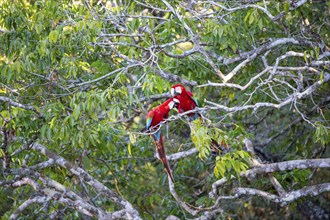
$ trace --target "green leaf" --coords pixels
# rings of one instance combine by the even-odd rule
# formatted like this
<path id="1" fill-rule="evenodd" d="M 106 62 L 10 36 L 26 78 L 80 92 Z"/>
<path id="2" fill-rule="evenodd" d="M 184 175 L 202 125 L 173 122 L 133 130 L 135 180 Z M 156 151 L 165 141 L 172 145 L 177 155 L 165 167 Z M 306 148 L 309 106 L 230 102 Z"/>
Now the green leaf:
<path id="1" fill-rule="evenodd" d="M 34 105 L 34 107 L 38 113 L 42 113 L 42 111 L 38 106 Z"/>
<path id="2" fill-rule="evenodd" d="M 277 10 L 277 12 L 280 12 L 280 2 L 277 2 L 275 5 L 275 6 Z"/>
<path id="3" fill-rule="evenodd" d="M 50 32 L 49 35 L 49 41 L 52 43 L 56 43 L 58 39 L 59 35 L 59 31 L 55 30 L 54 30 Z"/>
<path id="4" fill-rule="evenodd" d="M 224 163 L 223 165 L 223 161 L 221 159 L 216 161 L 216 165 L 214 169 L 214 173 L 217 178 L 221 178 L 225 176 L 226 169 Z"/>
<path id="5" fill-rule="evenodd" d="M 208 157 L 210 150 L 210 142 L 211 140 L 209 135 L 208 134 L 208 128 L 202 125 L 200 120 L 196 120 L 191 123 L 191 138 L 196 147 L 199 151 L 199 157 L 202 159 L 206 159 L 204 158 Z"/>
<path id="6" fill-rule="evenodd" d="M 321 71 L 320 76 L 320 81 L 323 82 L 324 76 L 324 71 Z"/>
<path id="7" fill-rule="evenodd" d="M 249 15 L 249 23 L 250 25 L 254 22 L 255 16 L 254 18 L 254 13 L 251 13 L 250 17 Z"/>
<path id="8" fill-rule="evenodd" d="M 307 51 L 304 51 L 304 59 L 306 63 L 308 63 L 307 56 Z"/>
<path id="9" fill-rule="evenodd" d="M 72 114 L 75 120 L 77 120 L 79 118 L 80 114 L 80 107 L 81 106 L 77 105 L 73 112 L 73 114 Z"/>
<path id="10" fill-rule="evenodd" d="M 82 31 L 82 30 L 86 29 L 86 22 L 84 21 L 80 21 L 76 23 L 76 28 L 78 31 Z"/>
<path id="11" fill-rule="evenodd" d="M 224 29 L 221 25 L 218 29 L 218 37 L 221 38 L 222 37 L 224 32 Z"/>
<path id="12" fill-rule="evenodd" d="M 47 134 L 46 135 L 48 140 L 52 140 L 52 132 L 51 128 L 48 128 L 47 130 Z"/>
<path id="13" fill-rule="evenodd" d="M 130 133 L 129 136 L 130 143 L 132 144 L 136 143 L 136 135 L 132 133 Z"/>
<path id="14" fill-rule="evenodd" d="M 0 149 L 0 157 L 1 157 L 5 156 L 5 152 L 4 154 L 3 149 Z"/>
<path id="15" fill-rule="evenodd" d="M 90 115 L 90 116 L 94 121 L 98 121 L 98 114 L 97 116 L 96 112 L 92 112 Z"/>
<path id="16" fill-rule="evenodd" d="M 87 157 L 89 156 L 84 155 L 82 158 L 83 165 L 84 165 L 87 170 L 91 168 L 91 162 L 89 158 Z"/>
<path id="17" fill-rule="evenodd" d="M 318 142 L 320 143 L 324 146 L 330 142 L 330 133 L 328 129 L 323 125 L 321 123 L 317 123 L 316 126 L 317 126 L 315 131 L 314 138 L 314 142 Z"/>
<path id="18" fill-rule="evenodd" d="M 289 1 L 285 1 L 284 5 L 283 6 L 284 10 L 287 15 L 288 11 L 289 13 L 290 3 Z"/>
<path id="19" fill-rule="evenodd" d="M 51 129 L 52 129 L 56 120 L 56 117 L 53 117 L 53 118 L 49 124 Z"/>
<path id="20" fill-rule="evenodd" d="M 127 148 L 128 152 L 129 155 L 132 156 L 131 145 L 131 143 L 129 143 Z"/>
<path id="21" fill-rule="evenodd" d="M 258 26 L 261 31 L 263 28 L 263 22 L 261 18 L 260 18 L 258 22 Z"/>
<path id="22" fill-rule="evenodd" d="M 248 20 L 250 16 L 253 11 L 251 10 L 249 11 L 248 12 L 245 17 L 244 20 L 247 24 L 248 22 Z"/>
<path id="23" fill-rule="evenodd" d="M 240 170 L 240 165 L 239 161 L 233 160 L 231 162 L 232 166 L 236 172 L 236 173 L 240 173 L 241 169 Z"/>

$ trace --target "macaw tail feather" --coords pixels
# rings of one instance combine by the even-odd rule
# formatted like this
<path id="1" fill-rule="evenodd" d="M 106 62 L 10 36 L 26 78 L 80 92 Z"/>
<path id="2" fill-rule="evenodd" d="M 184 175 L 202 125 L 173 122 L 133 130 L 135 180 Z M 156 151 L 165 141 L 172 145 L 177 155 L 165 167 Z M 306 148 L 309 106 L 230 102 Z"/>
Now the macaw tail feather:
<path id="1" fill-rule="evenodd" d="M 154 137 L 156 144 L 156 146 L 159 157 L 162 162 L 165 169 L 169 177 L 174 184 L 174 179 L 171 171 L 170 166 L 166 157 L 165 148 L 164 148 L 162 136 L 161 135 L 159 141 L 157 141 Z"/>

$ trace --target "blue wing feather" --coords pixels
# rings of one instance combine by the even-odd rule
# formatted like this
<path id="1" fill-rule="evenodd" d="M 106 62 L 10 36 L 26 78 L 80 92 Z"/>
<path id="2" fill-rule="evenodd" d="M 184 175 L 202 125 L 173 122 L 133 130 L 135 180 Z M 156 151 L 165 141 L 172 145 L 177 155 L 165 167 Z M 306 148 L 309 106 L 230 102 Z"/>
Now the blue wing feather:
<path id="1" fill-rule="evenodd" d="M 159 129 L 157 132 L 153 134 L 156 139 L 156 141 L 159 141 L 160 139 L 161 133 Z"/>
<path id="2" fill-rule="evenodd" d="M 191 121 L 198 119 L 200 116 L 200 115 L 197 111 L 193 116 L 188 119 Z M 194 98 L 192 97 L 192 93 L 189 94 L 188 92 L 188 95 L 191 100 L 195 103 L 196 107 L 198 107 L 198 101 Z"/>
<path id="3" fill-rule="evenodd" d="M 194 101 L 194 102 L 196 105 L 196 107 L 198 107 L 198 103 L 196 99 L 192 97 L 192 93 L 188 93 L 189 98 Z"/>
<path id="4" fill-rule="evenodd" d="M 147 130 L 151 127 L 152 119 L 154 118 L 150 117 L 146 119 L 146 128 Z"/>
<path id="5" fill-rule="evenodd" d="M 195 102 L 196 106 L 197 107 L 198 107 L 198 103 L 196 99 L 192 97 L 191 97 L 194 102 Z"/>

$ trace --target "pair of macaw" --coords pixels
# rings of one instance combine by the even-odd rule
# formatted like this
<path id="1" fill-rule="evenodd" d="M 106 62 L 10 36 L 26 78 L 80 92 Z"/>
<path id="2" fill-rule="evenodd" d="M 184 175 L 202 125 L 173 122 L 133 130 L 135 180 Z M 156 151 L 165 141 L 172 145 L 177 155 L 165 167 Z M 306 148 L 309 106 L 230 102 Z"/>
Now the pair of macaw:
<path id="1" fill-rule="evenodd" d="M 180 84 L 177 84 L 171 87 L 171 98 L 167 100 L 163 103 L 161 105 L 157 106 L 148 112 L 146 120 L 146 129 L 148 130 L 152 128 L 155 131 L 151 134 L 154 139 L 159 156 L 161 160 L 170 179 L 174 182 L 174 180 L 169 164 L 167 160 L 163 143 L 163 140 L 159 126 L 159 124 L 168 118 L 169 111 L 174 108 L 177 108 L 179 113 L 183 113 L 189 111 L 194 110 L 198 105 L 197 101 L 193 98 L 193 94 L 186 90 L 184 86 Z M 215 139 L 211 139 L 210 147 L 212 154 L 219 154 L 219 149 L 223 150 L 222 146 L 223 147 L 227 148 L 227 144 L 225 144 L 222 140 L 221 147 Z M 187 114 L 188 121 L 192 121 L 202 117 L 199 113 L 195 111 Z"/>
<path id="2" fill-rule="evenodd" d="M 166 171 L 172 182 L 174 182 L 174 180 L 169 164 L 167 160 L 163 143 L 163 139 L 160 131 L 159 124 L 168 118 L 169 111 L 174 108 L 177 108 L 179 113 L 186 112 L 195 109 L 198 105 L 197 101 L 192 97 L 193 95 L 192 93 L 186 90 L 184 86 L 180 84 L 177 84 L 171 87 L 171 98 L 167 100 L 163 103 L 161 105 L 157 106 L 148 112 L 146 120 L 146 128 L 148 131 L 151 127 L 156 130 L 151 134 L 154 139 L 159 156 L 164 166 Z M 200 113 L 194 112 L 188 114 L 188 119 L 193 120 L 197 119 Z"/>

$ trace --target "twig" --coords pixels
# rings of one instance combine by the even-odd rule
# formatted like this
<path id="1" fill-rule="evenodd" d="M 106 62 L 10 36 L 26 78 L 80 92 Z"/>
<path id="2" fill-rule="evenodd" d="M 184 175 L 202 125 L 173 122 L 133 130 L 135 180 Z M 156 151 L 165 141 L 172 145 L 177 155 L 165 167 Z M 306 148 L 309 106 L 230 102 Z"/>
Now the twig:
<path id="1" fill-rule="evenodd" d="M 35 108 L 34 106 L 30 105 L 20 104 L 22 103 L 16 102 L 7 97 L 1 96 L 0 97 L 0 101 L 7 102 L 9 105 L 17 107 L 28 110 L 31 110 L 39 114 L 39 113 Z"/>
<path id="2" fill-rule="evenodd" d="M 199 212 L 198 210 L 194 210 L 192 209 L 184 202 L 182 200 L 178 195 L 175 190 L 174 185 L 174 184 L 170 179 L 169 177 L 169 188 L 171 193 L 180 206 L 192 215 L 195 216 Z"/>
<path id="3" fill-rule="evenodd" d="M 282 203 L 282 205 L 286 205 L 293 202 L 298 199 L 302 197 L 311 196 L 316 196 L 324 192 L 329 192 L 330 190 L 330 183 L 322 183 L 324 184 L 320 184 L 311 186 L 307 186 L 295 191 L 288 192 L 281 196 L 279 196 L 263 191 L 257 189 L 247 188 L 236 188 L 232 191 L 235 193 L 235 196 L 241 196 L 245 195 L 252 196 L 259 196 L 276 203 Z"/>
<path id="4" fill-rule="evenodd" d="M 126 200 L 120 196 L 115 192 L 111 190 L 105 186 L 100 182 L 94 178 L 92 176 L 82 169 L 78 167 L 76 167 L 70 162 L 66 160 L 62 157 L 49 150 L 44 146 L 40 144 L 36 143 L 32 144 L 32 149 L 37 151 L 46 156 L 49 158 L 53 159 L 56 164 L 66 169 L 84 181 L 89 185 L 93 187 L 96 191 L 101 193 L 107 196 L 113 201 L 117 204 L 124 208 L 131 216 L 132 218 L 137 219 L 141 219 L 141 218 L 137 210 Z"/>
<path id="5" fill-rule="evenodd" d="M 329 168 L 330 166 L 330 158 L 326 158 L 324 159 L 316 159 L 296 160 L 280 162 L 278 163 L 264 164 L 241 173 L 240 176 L 243 177 L 252 178 L 259 174 L 265 174 L 277 172 L 288 171 L 296 169 L 320 168 Z M 212 184 L 212 192 L 210 192 L 210 197 L 214 198 L 214 197 L 217 193 L 217 188 L 227 182 L 227 178 L 222 178 Z"/>

